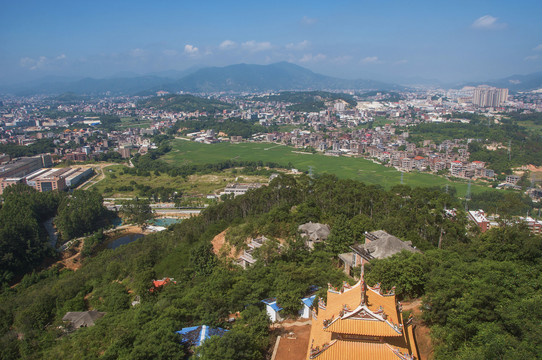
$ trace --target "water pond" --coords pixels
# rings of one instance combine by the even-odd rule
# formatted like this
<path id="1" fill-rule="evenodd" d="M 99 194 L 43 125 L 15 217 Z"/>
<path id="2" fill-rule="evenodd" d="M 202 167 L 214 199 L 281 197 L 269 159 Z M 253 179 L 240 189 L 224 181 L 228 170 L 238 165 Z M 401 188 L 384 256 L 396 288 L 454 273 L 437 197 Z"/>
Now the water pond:
<path id="1" fill-rule="evenodd" d="M 108 242 L 107 248 L 111 249 L 115 249 L 120 246 L 128 244 L 136 240 L 145 236 L 144 234 L 128 234 L 114 240 L 109 243 Z"/>

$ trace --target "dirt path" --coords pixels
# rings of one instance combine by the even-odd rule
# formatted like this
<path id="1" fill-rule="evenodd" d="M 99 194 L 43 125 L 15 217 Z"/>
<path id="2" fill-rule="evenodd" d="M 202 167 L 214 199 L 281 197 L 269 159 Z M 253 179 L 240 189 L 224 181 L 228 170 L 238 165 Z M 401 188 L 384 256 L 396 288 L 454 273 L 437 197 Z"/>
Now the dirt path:
<path id="1" fill-rule="evenodd" d="M 302 360 L 306 359 L 307 351 L 310 337 L 311 321 L 307 320 L 308 321 L 296 321 L 290 323 L 286 322 L 279 325 L 283 325 L 283 330 L 280 335 L 278 347 L 275 356 L 274 360 Z M 303 325 L 296 325 L 298 324 L 305 324 Z"/>
<path id="2" fill-rule="evenodd" d="M 421 317 L 421 311 L 420 306 L 421 308 L 422 303 L 421 299 L 416 299 L 416 300 L 409 302 L 403 302 L 401 303 L 403 311 L 412 311 L 413 315 L 420 315 Z"/>
<path id="3" fill-rule="evenodd" d="M 411 311 L 414 316 L 413 325 L 414 323 L 414 331 L 420 357 L 420 360 L 428 360 L 433 359 L 433 346 L 431 340 L 429 327 L 425 324 L 421 318 L 422 314 L 421 305 L 422 307 L 422 299 L 415 299 L 415 300 L 401 303 L 403 311 Z"/>
<path id="4" fill-rule="evenodd" d="M 105 179 L 105 174 L 104 169 L 107 167 L 115 165 L 122 165 L 126 166 L 126 164 L 106 163 L 108 164 L 99 164 L 93 168 L 95 169 L 99 168 L 101 170 L 100 171 L 96 176 L 92 177 L 79 186 L 78 188 L 87 190 L 99 182 Z"/>

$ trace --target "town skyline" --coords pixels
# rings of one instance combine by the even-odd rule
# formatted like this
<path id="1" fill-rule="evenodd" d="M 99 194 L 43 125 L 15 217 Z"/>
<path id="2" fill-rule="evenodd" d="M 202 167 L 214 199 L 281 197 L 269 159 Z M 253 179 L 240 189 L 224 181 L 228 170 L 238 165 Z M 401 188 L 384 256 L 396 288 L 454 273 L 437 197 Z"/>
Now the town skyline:
<path id="1" fill-rule="evenodd" d="M 181 71 L 195 67 L 224 66 L 238 63 L 265 64 L 287 61 L 326 75 L 349 79 L 362 78 L 398 83 L 417 78 L 432 79 L 444 82 L 481 81 L 542 71 L 542 25 L 536 20 L 542 6 L 534 1 L 522 1 L 522 7 L 502 1 L 482 1 L 475 4 L 464 2 L 436 5 L 422 0 L 409 5 L 394 1 L 387 4 L 342 2 L 332 5 L 319 2 L 288 4 L 282 1 L 270 6 L 247 2 L 191 4 L 164 3 L 159 6 L 150 6 L 141 1 L 112 3 L 98 2 L 90 4 L 61 3 L 43 4 L 38 2 L 6 3 L 0 18 L 0 68 L 0 83 L 35 80 L 46 76 L 87 77 L 107 77 L 130 73 L 145 74 L 174 70 Z"/>

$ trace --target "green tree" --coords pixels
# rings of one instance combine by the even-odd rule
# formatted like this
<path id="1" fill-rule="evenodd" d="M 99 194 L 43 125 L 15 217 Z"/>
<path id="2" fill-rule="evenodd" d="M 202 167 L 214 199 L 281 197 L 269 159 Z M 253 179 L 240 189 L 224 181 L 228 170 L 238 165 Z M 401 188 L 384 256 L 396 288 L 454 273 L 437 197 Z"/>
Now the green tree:
<path id="1" fill-rule="evenodd" d="M 148 200 L 144 200 L 137 197 L 132 200 L 125 201 L 122 205 L 121 211 L 124 217 L 130 222 L 139 225 L 142 229 L 146 227 L 148 223 L 153 217 L 153 213 Z"/>
<path id="2" fill-rule="evenodd" d="M 222 337 L 214 336 L 207 340 L 197 349 L 196 354 L 200 360 L 256 360 L 263 359 L 263 355 L 254 338 L 248 334 L 240 331 L 234 331 L 232 330 L 223 335 Z"/>

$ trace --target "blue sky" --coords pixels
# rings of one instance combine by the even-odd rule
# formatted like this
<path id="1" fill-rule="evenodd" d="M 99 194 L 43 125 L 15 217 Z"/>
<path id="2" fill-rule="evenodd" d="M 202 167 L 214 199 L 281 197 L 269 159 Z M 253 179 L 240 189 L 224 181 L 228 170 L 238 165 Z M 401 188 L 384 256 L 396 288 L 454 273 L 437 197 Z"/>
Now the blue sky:
<path id="1" fill-rule="evenodd" d="M 276 1 L 272 2 L 248 1 L 113 1 L 52 0 L 48 1 L 1 0 L 0 23 L 0 83 L 39 78 L 50 75 L 103 77 L 130 72 L 142 74 L 170 70 L 182 70 L 195 66 L 223 66 L 238 63 L 266 64 L 281 61 L 289 61 L 323 74 L 347 78 L 369 78 L 390 81 L 413 77 L 433 78 L 448 82 L 492 79 L 519 73 L 523 74 L 542 70 L 542 1 L 529 0 L 509 1 L 492 0 L 448 1 L 399 1 L 385 0 L 363 1 Z"/>

